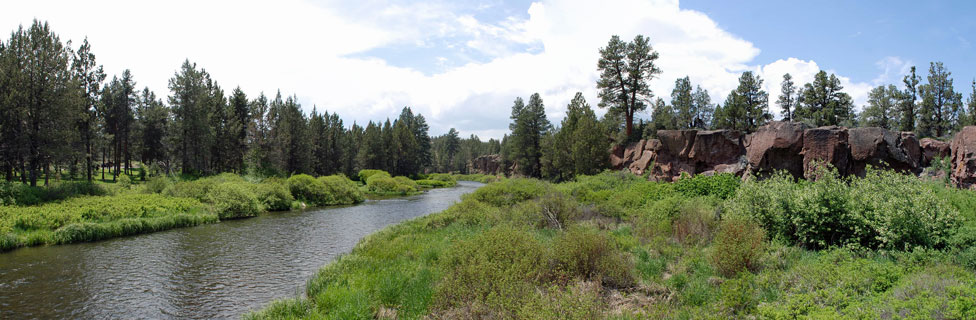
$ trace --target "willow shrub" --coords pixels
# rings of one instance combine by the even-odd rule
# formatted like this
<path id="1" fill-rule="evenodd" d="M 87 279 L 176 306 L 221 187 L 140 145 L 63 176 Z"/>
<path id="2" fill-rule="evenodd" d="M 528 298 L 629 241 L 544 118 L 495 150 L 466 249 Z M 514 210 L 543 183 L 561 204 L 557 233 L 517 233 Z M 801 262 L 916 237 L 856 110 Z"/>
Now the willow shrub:
<path id="1" fill-rule="evenodd" d="M 340 205 L 360 203 L 364 201 L 364 196 L 361 190 L 357 187 L 356 183 L 352 181 L 343 175 L 332 175 L 317 178 L 317 180 L 325 186 L 327 193 L 331 195 L 330 200 L 325 202 L 324 205 Z"/>
<path id="2" fill-rule="evenodd" d="M 390 175 L 385 172 L 373 173 L 365 180 L 367 188 L 370 192 L 380 194 L 397 194 L 404 195 L 419 192 L 419 185 L 409 178 L 400 176 L 396 177 L 390 177 Z"/>
<path id="3" fill-rule="evenodd" d="M 285 182 L 277 178 L 271 178 L 255 185 L 254 188 L 257 197 L 267 211 L 284 211 L 289 210 L 294 199 Z"/>
<path id="4" fill-rule="evenodd" d="M 727 205 L 731 214 L 750 218 L 760 224 L 772 238 L 814 249 L 821 249 L 834 246 L 848 246 L 874 249 L 909 250 L 916 247 L 933 248 L 944 248 L 962 221 L 959 212 L 943 197 L 939 197 L 933 189 L 918 178 L 884 170 L 869 170 L 864 178 L 841 178 L 835 169 L 821 166 L 815 174 L 818 179 L 807 181 L 795 181 L 783 172 L 761 181 L 751 180 L 743 184 Z"/>
<path id="5" fill-rule="evenodd" d="M 206 202 L 212 205 L 213 209 L 218 215 L 220 219 L 229 219 L 249 217 L 253 217 L 265 210 L 264 206 L 258 198 L 251 186 L 244 183 L 225 182 L 214 185 L 208 192 L 206 198 Z"/>
<path id="6" fill-rule="evenodd" d="M 0 205 L 23 205 L 21 206 L 36 205 L 81 196 L 96 196 L 107 195 L 109 192 L 102 186 L 97 184 L 86 182 L 53 182 L 46 186 L 41 186 L 33 187 L 18 182 L 0 181 Z"/>

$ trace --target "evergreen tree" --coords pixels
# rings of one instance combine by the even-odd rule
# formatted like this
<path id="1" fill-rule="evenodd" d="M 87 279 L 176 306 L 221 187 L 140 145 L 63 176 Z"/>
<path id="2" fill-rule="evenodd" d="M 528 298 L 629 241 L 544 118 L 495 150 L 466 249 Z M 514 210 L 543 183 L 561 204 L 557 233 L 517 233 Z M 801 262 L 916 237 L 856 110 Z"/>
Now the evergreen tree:
<path id="1" fill-rule="evenodd" d="M 78 129 L 84 152 L 86 181 L 93 181 L 93 171 L 94 146 L 96 130 L 98 126 L 98 118 L 97 109 L 99 101 L 100 87 L 106 76 L 101 65 L 96 65 L 95 56 L 91 51 L 91 47 L 86 37 L 82 44 L 75 53 L 72 65 L 73 76 L 78 82 L 83 103 L 82 112 L 79 117 Z"/>
<path id="2" fill-rule="evenodd" d="M 666 104 L 664 100 L 660 98 L 657 98 L 653 105 L 651 125 L 647 129 L 654 134 L 650 135 L 656 137 L 656 131 L 661 130 L 673 130 L 678 128 L 678 126 L 674 108 L 670 105 Z"/>
<path id="3" fill-rule="evenodd" d="M 840 84 L 840 80 L 833 74 L 828 75 L 825 71 L 821 70 L 815 76 L 814 82 L 805 84 L 801 94 L 800 105 L 796 111 L 796 117 L 811 122 L 817 126 L 842 125 L 851 125 L 853 120 L 853 103 L 851 97 L 842 91 L 844 87 Z"/>
<path id="4" fill-rule="evenodd" d="M 581 93 L 577 93 L 568 106 L 566 116 L 563 120 L 560 128 L 549 131 L 545 138 L 543 160 L 543 176 L 547 178 L 562 181 L 573 179 L 577 175 L 590 175 L 598 173 L 608 166 L 609 152 L 609 146 L 601 131 L 600 125 L 592 109 L 586 101 Z"/>
<path id="5" fill-rule="evenodd" d="M 671 94 L 671 105 L 675 114 L 674 119 L 678 129 L 689 129 L 695 127 L 695 120 L 698 114 L 693 98 L 692 86 L 688 76 L 675 80 L 675 86 Z"/>
<path id="6" fill-rule="evenodd" d="M 966 112 L 965 122 L 961 125 L 966 126 L 976 125 L 976 79 L 974 79 L 971 84 L 972 90 L 966 104 Z"/>
<path id="7" fill-rule="evenodd" d="M 381 127 L 370 121 L 366 127 L 363 133 L 357 158 L 358 167 L 361 169 L 385 169 L 386 165 L 385 161 L 386 147 L 382 134 Z"/>
<path id="8" fill-rule="evenodd" d="M 165 143 L 165 138 L 169 116 L 169 110 L 155 94 L 146 87 L 142 92 L 135 114 L 139 129 L 138 138 L 140 148 L 137 152 L 141 160 L 144 164 L 149 165 L 165 160 L 167 156 L 167 147 Z"/>
<path id="9" fill-rule="evenodd" d="M 513 128 L 510 140 L 512 147 L 509 151 L 512 159 L 517 167 L 519 174 L 530 177 L 541 177 L 541 169 L 542 137 L 544 133 L 550 129 L 551 125 L 546 117 L 543 102 L 539 94 L 535 93 L 530 98 L 528 104 L 521 106 L 521 99 L 517 99 L 512 112 L 513 123 L 509 126 Z"/>
<path id="10" fill-rule="evenodd" d="M 879 86 L 873 89 L 869 93 L 868 106 L 865 107 L 860 116 L 862 124 L 871 127 L 880 127 L 886 129 L 894 129 L 897 124 L 897 114 L 896 110 L 900 96 L 900 91 L 892 84 L 887 86 Z"/>
<path id="11" fill-rule="evenodd" d="M 916 74 L 916 66 L 911 66 L 910 73 L 903 78 L 903 82 L 906 88 L 901 95 L 900 104 L 901 117 L 900 120 L 900 127 L 902 131 L 916 131 L 916 121 L 918 117 L 916 105 L 919 90 L 918 86 L 922 78 Z"/>
<path id="12" fill-rule="evenodd" d="M 712 121 L 715 110 L 715 108 L 711 103 L 711 98 L 707 91 L 696 85 L 696 89 L 692 95 L 693 108 L 695 111 L 692 128 L 705 129 L 712 127 Z"/>
<path id="13" fill-rule="evenodd" d="M 959 114 L 962 109 L 962 101 L 961 94 L 955 92 L 950 72 L 945 68 L 941 62 L 932 62 L 930 66 L 927 84 L 919 86 L 919 90 L 922 100 L 919 112 L 918 132 L 920 136 L 928 136 L 943 137 L 947 135 L 958 127 Z"/>
<path id="14" fill-rule="evenodd" d="M 649 83 L 661 70 L 654 63 L 658 56 L 649 43 L 649 39 L 639 34 L 631 43 L 620 40 L 619 36 L 613 35 L 605 48 L 600 48 L 600 58 L 598 62 L 598 69 L 601 73 L 597 85 L 601 101 L 599 105 L 602 108 L 608 108 L 623 115 L 626 136 L 630 137 L 633 131 L 633 122 L 635 113 L 646 109 L 648 103 L 653 96 Z"/>
<path id="15" fill-rule="evenodd" d="M 247 145 L 248 125 L 252 119 L 250 104 L 246 95 L 238 85 L 232 92 L 228 102 L 229 109 L 227 113 L 226 129 L 227 147 L 228 151 L 227 156 L 227 161 L 228 169 L 242 174 L 246 169 L 244 160 L 248 152 Z"/>
<path id="16" fill-rule="evenodd" d="M 782 112 L 783 120 L 791 122 L 793 121 L 795 110 L 798 104 L 798 92 L 790 74 L 786 73 L 783 77 L 783 80 L 781 84 L 781 93 L 777 100 L 777 104 L 782 108 Z"/>
<path id="17" fill-rule="evenodd" d="M 213 129 L 209 123 L 209 91 L 207 85 L 209 77 L 205 70 L 198 70 L 195 63 L 185 60 L 180 69 L 169 81 L 169 88 L 171 92 L 169 100 L 173 115 L 173 124 L 171 128 L 174 139 L 175 153 L 180 157 L 180 168 L 184 174 L 203 174 L 209 172 L 209 155 L 213 141 Z"/>
<path id="18" fill-rule="evenodd" d="M 738 87 L 732 92 L 727 97 L 724 108 L 720 112 L 716 111 L 716 127 L 725 129 L 739 130 L 749 132 L 755 131 L 760 126 L 772 119 L 772 115 L 768 111 L 768 94 L 762 88 L 762 79 L 758 76 L 754 75 L 751 71 L 746 71 L 740 76 Z"/>

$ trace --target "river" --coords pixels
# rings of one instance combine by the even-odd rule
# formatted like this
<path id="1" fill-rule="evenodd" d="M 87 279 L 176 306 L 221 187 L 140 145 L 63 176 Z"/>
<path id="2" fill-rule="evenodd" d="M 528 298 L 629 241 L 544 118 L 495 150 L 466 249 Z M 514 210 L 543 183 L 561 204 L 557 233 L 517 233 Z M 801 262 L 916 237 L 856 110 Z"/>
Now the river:
<path id="1" fill-rule="evenodd" d="M 306 211 L 268 214 L 257 217 L 90 243 L 55 246 L 24 248 L 0 254 L 0 319 L 188 319 L 238 318 L 250 310 L 259 309 L 274 300 L 303 294 L 305 282 L 320 268 L 342 254 L 348 253 L 361 238 L 392 224 L 443 210 L 459 200 L 461 195 L 473 191 L 482 184 L 471 182 L 460 182 L 458 187 L 432 190 L 420 195 L 387 200 L 370 201 L 354 206 L 325 208 Z"/>

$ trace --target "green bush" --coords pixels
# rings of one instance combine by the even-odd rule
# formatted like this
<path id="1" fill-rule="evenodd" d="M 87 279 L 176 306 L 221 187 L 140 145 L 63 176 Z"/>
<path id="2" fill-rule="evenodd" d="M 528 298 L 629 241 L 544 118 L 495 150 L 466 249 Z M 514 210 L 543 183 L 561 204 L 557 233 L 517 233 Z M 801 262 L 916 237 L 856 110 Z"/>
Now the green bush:
<path id="1" fill-rule="evenodd" d="M 248 217 L 252 217 L 264 211 L 264 207 L 251 187 L 244 183 L 225 182 L 214 185 L 209 191 L 206 198 L 206 202 L 212 205 L 220 219 L 230 219 Z"/>
<path id="2" fill-rule="evenodd" d="M 803 181 L 794 183 L 792 179 L 781 173 L 762 181 L 750 181 L 743 184 L 728 206 L 730 214 L 748 217 L 759 223 L 773 238 L 815 249 L 820 249 L 835 246 L 850 246 L 876 249 L 909 250 L 915 247 L 943 248 L 961 221 L 959 212 L 943 198 L 939 197 L 926 183 L 917 178 L 889 171 L 869 169 L 864 178 L 841 179 L 835 170 L 821 167 L 815 174 L 818 178 L 814 181 Z"/>
<path id="3" fill-rule="evenodd" d="M 161 193 L 169 187 L 173 183 L 168 177 L 164 176 L 155 176 L 151 178 L 144 184 L 145 192 L 150 193 L 154 193 L 156 194 Z"/>
<path id="4" fill-rule="evenodd" d="M 471 196 L 475 199 L 490 204 L 497 207 L 510 206 L 522 201 L 535 198 L 544 194 L 547 190 L 548 184 L 539 180 L 531 179 L 508 179 L 502 181 L 486 185 L 476 190 Z"/>
<path id="5" fill-rule="evenodd" d="M 605 285 L 616 288 L 632 287 L 635 283 L 634 264 L 630 257 L 616 247 L 613 239 L 603 232 L 591 227 L 573 226 L 553 240 L 553 251 L 555 268 L 561 276 L 580 279 L 601 281 Z"/>
<path id="6" fill-rule="evenodd" d="M 118 186 L 123 189 L 130 189 L 132 185 L 132 180 L 129 175 L 123 174 L 122 174 L 118 176 L 117 183 Z"/>
<path id="7" fill-rule="evenodd" d="M 416 182 L 406 177 L 391 177 L 383 171 L 369 175 L 366 181 L 367 188 L 370 192 L 382 194 L 399 194 L 404 195 L 414 193 L 420 190 Z"/>
<path id="8" fill-rule="evenodd" d="M 205 201 L 209 191 L 216 183 L 216 181 L 209 179 L 201 179 L 193 181 L 179 181 L 167 187 L 162 193 L 164 195 L 174 197 L 178 197 L 193 198 L 201 201 Z"/>
<path id="9" fill-rule="evenodd" d="M 360 203 L 364 201 L 364 197 L 362 191 L 357 187 L 356 183 L 350 180 L 343 175 L 334 175 L 319 177 L 318 181 L 324 185 L 327 191 L 331 196 L 328 202 L 324 203 L 324 205 L 340 205 Z"/>
<path id="10" fill-rule="evenodd" d="M 440 173 L 436 173 L 428 176 L 425 180 L 429 180 L 438 181 L 444 183 L 448 187 L 452 187 L 457 185 L 457 181 L 453 175 Z"/>
<path id="11" fill-rule="evenodd" d="M 741 179 L 730 173 L 724 173 L 711 176 L 699 175 L 690 178 L 686 175 L 682 175 L 681 179 L 674 183 L 674 190 L 688 197 L 709 196 L 714 196 L 723 199 L 728 199 L 735 195 L 737 190 L 741 183 Z"/>
<path id="12" fill-rule="evenodd" d="M 391 175 L 385 171 L 381 170 L 373 169 L 365 169 L 360 171 L 359 171 L 358 175 L 359 181 L 363 182 L 365 183 L 371 176 L 379 174 L 391 177 Z"/>
<path id="13" fill-rule="evenodd" d="M 271 211 L 284 211 L 289 210 L 294 199 L 285 182 L 276 178 L 271 178 L 259 183 L 254 186 L 255 194 L 266 210 Z"/>
<path id="14" fill-rule="evenodd" d="M 449 187 L 454 186 L 448 182 L 436 180 L 425 179 L 423 180 L 416 180 L 415 183 L 420 186 L 428 187 L 433 188 L 438 188 Z"/>
<path id="15" fill-rule="evenodd" d="M 287 180 L 287 185 L 293 197 L 298 200 L 307 202 L 314 205 L 319 205 L 330 201 L 329 196 L 326 191 L 326 187 L 319 181 L 310 175 L 304 174 L 292 175 Z"/>
<path id="16" fill-rule="evenodd" d="M 547 257 L 547 250 L 533 235 L 523 230 L 500 225 L 470 239 L 460 241 L 448 251 L 442 262 L 442 270 L 447 271 L 435 290 L 435 304 L 440 310 L 473 305 L 481 305 L 500 313 L 501 318 L 513 318 L 523 304 L 534 292 L 536 285 L 543 283 L 548 274 Z"/>
<path id="17" fill-rule="evenodd" d="M 453 174 L 452 177 L 454 177 L 456 181 L 471 181 L 483 183 L 487 184 L 500 181 L 504 179 L 504 178 L 497 176 L 493 175 L 477 174 Z"/>
<path id="18" fill-rule="evenodd" d="M 721 285 L 721 304 L 724 310 L 731 315 L 744 315 L 754 313 L 759 301 L 756 280 L 752 273 L 744 272 L 737 277 L 724 281 Z"/>
<path id="19" fill-rule="evenodd" d="M 714 240 L 710 256 L 712 264 L 719 273 L 727 277 L 732 277 L 742 271 L 758 271 L 759 263 L 765 249 L 764 239 L 765 235 L 763 230 L 756 224 L 750 221 L 733 219 L 723 221 Z"/>

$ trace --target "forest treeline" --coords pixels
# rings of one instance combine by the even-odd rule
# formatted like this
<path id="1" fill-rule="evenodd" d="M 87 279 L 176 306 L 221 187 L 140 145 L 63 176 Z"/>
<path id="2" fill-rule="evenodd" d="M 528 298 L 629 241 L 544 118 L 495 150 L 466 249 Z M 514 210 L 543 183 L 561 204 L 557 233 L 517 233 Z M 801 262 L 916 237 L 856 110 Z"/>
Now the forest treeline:
<path id="1" fill-rule="evenodd" d="M 66 175 L 68 179 L 114 179 L 120 174 L 133 174 L 132 170 L 177 173 L 198 176 L 226 172 L 267 176 L 307 173 L 318 175 L 344 174 L 352 178 L 361 169 L 381 169 L 396 175 L 436 172 L 467 173 L 470 160 L 485 154 L 500 154 L 502 172 L 561 181 L 583 174 L 595 174 L 607 168 L 610 147 L 654 136 L 661 129 L 731 129 L 751 132 L 774 118 L 769 103 L 776 103 L 782 110 L 781 119 L 814 125 L 871 126 L 916 133 L 921 137 L 946 138 L 961 127 L 976 123 L 976 80 L 967 102 L 954 88 L 951 73 L 941 62 L 932 62 L 924 79 L 913 66 L 900 87 L 890 84 L 874 88 L 861 112 L 855 112 L 854 103 L 836 75 L 820 70 L 811 83 L 797 84 L 789 73 L 782 76 L 781 95 L 771 102 L 761 77 L 750 71 L 742 72 L 738 85 L 722 103 L 712 103 L 710 93 L 686 77 L 677 79 L 668 101 L 651 91 L 649 84 L 662 74 L 656 63 L 660 56 L 642 34 L 627 42 L 614 35 L 599 51 L 598 107 L 607 110 L 600 118 L 579 92 L 567 107 L 566 117 L 559 123 L 550 123 L 540 94 L 532 94 L 527 101 L 517 97 L 512 106 L 510 132 L 501 140 L 483 141 L 474 135 L 463 139 L 455 128 L 438 138 L 429 136 L 426 119 L 406 106 L 397 119 L 348 125 L 335 113 L 313 111 L 306 115 L 295 96 L 249 97 L 238 87 L 227 93 L 206 70 L 186 60 L 168 82 L 169 95 L 161 98 L 147 88 L 139 90 L 129 69 L 108 80 L 86 38 L 76 50 L 59 38 L 46 23 L 35 21 L 29 28 L 19 27 L 0 48 L 0 168 L 7 180 L 17 180 L 35 185 L 38 179 Z M 646 121 L 638 116 L 644 111 L 651 115 Z"/>
<path id="2" fill-rule="evenodd" d="M 249 98 L 239 86 L 227 93 L 204 68 L 186 60 L 168 82 L 169 95 L 161 98 L 147 87 L 140 90 L 132 73 L 128 69 L 109 81 L 86 38 L 76 49 L 61 40 L 46 22 L 34 21 L 31 27 L 14 30 L 7 41 L 0 41 L 0 169 L 6 180 L 20 180 L 31 185 L 50 178 L 115 180 L 120 174 L 144 175 L 149 171 L 200 176 L 226 172 L 265 176 L 307 173 L 321 176 L 341 173 L 353 178 L 360 169 L 381 169 L 397 175 L 409 175 L 427 171 L 466 173 L 468 160 L 487 153 L 499 153 L 500 145 L 497 140 L 482 141 L 475 135 L 462 139 L 456 129 L 440 137 L 430 137 L 425 117 L 405 107 L 397 119 L 347 126 L 337 113 L 313 111 L 307 115 L 295 96 L 283 97 L 279 91 L 273 98 L 263 95 Z"/>

